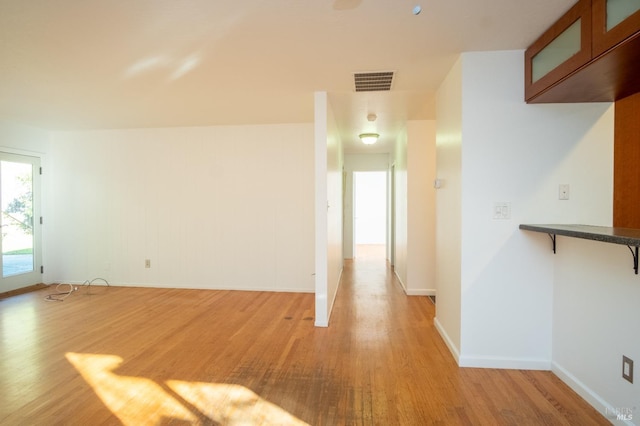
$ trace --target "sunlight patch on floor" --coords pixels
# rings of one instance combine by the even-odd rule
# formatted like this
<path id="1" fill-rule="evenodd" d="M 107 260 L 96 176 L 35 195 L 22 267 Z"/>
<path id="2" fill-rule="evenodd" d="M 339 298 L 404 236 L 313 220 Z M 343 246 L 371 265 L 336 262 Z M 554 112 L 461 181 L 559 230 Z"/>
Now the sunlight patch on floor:
<path id="1" fill-rule="evenodd" d="M 191 382 L 171 380 L 161 384 L 147 378 L 118 375 L 112 372 L 124 361 L 121 357 L 113 355 L 67 353 L 66 357 L 93 389 L 106 406 L 113 412 L 124 425 L 153 425 L 162 424 L 170 419 L 183 421 L 194 425 L 214 422 L 225 425 L 253 424 L 302 425 L 306 424 L 281 408 L 263 399 L 247 388 L 237 385 Z"/>

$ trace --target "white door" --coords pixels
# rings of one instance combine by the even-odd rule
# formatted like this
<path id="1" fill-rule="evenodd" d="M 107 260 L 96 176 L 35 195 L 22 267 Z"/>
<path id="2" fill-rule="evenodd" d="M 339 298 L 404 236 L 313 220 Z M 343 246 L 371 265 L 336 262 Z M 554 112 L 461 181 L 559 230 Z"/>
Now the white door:
<path id="1" fill-rule="evenodd" d="M 42 282 L 41 269 L 41 252 L 39 195 L 40 187 L 40 159 L 36 157 L 25 156 L 0 152 L 0 202 L 1 212 L 0 223 L 1 227 L 0 242 L 2 253 L 0 260 L 0 293 L 28 286 Z"/>

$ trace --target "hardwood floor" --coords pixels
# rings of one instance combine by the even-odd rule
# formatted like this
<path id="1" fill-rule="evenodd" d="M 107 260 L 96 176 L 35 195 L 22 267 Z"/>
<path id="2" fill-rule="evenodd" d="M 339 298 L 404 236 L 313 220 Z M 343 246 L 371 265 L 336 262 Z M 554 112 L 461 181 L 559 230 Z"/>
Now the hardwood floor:
<path id="1" fill-rule="evenodd" d="M 0 356 L 0 425 L 220 424 L 405 425 L 592 425 L 609 423 L 550 372 L 458 368 L 433 325 L 434 305 L 427 297 L 406 297 L 383 260 L 370 254 L 347 262 L 329 328 L 314 328 L 314 295 L 300 294 L 108 287 L 81 289 L 62 302 L 44 302 L 51 288 L 0 300 L 1 341 Z"/>

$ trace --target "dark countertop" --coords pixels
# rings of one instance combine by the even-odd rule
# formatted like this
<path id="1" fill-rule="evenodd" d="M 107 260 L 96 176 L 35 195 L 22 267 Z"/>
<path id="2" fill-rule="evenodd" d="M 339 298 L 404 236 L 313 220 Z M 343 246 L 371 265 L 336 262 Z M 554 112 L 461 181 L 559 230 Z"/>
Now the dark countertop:
<path id="1" fill-rule="evenodd" d="M 622 244 L 630 246 L 640 246 L 640 229 L 634 229 L 598 226 L 569 224 L 520 224 L 519 229 L 544 233 L 585 239 L 598 241 L 617 244 Z"/>

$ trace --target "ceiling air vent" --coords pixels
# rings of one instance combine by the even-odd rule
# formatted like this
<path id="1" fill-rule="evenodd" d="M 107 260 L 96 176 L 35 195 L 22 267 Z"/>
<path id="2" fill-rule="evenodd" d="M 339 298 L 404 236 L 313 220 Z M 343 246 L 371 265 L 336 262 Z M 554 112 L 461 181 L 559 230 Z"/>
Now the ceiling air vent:
<path id="1" fill-rule="evenodd" d="M 354 73 L 355 87 L 355 92 L 376 91 L 390 91 L 394 75 L 394 71 L 384 71 L 381 72 Z"/>

